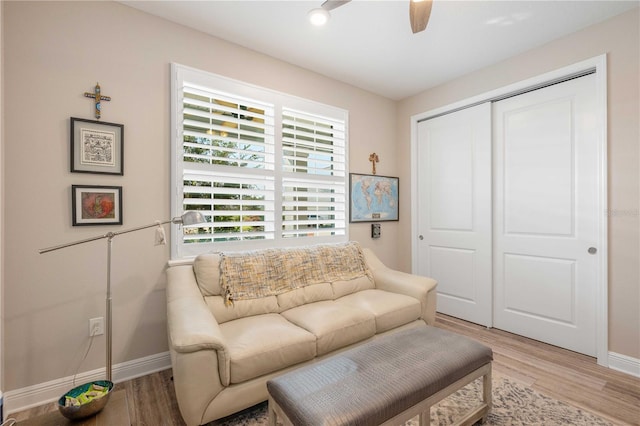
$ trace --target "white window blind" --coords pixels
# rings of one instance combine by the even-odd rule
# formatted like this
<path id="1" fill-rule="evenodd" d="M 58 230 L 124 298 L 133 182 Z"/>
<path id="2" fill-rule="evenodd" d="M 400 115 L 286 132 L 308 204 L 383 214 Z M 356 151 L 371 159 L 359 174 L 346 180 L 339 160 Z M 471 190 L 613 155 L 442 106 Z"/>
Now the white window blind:
<path id="1" fill-rule="evenodd" d="M 172 180 L 175 191 L 172 196 L 172 216 L 178 216 L 189 210 L 198 210 L 205 216 L 207 223 L 188 227 L 172 227 L 172 259 L 182 258 L 213 250 L 258 248 L 264 246 L 282 246 L 347 240 L 346 216 L 347 154 L 347 113 L 343 110 L 174 64 L 172 68 Z"/>
<path id="2" fill-rule="evenodd" d="M 282 238 L 330 236 L 346 235 L 346 197 L 345 178 L 346 174 L 345 123 L 299 111 L 284 108 L 282 115 L 282 215 Z"/>

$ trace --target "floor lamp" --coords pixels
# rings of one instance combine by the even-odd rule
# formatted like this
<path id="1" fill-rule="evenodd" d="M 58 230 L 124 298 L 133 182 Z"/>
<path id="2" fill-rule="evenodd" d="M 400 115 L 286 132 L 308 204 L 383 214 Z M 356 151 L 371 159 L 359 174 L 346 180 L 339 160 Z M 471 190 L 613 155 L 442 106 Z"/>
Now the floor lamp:
<path id="1" fill-rule="evenodd" d="M 107 286 L 106 297 L 106 373 L 108 381 L 112 381 L 112 309 L 111 305 L 112 301 L 111 294 L 111 260 L 112 242 L 113 238 L 119 235 L 162 225 L 169 223 L 187 225 L 194 225 L 207 222 L 201 212 L 194 211 L 187 211 L 182 216 L 174 217 L 173 219 L 162 222 L 156 222 L 152 224 L 137 227 L 131 229 L 113 232 L 109 232 L 102 235 L 73 242 L 42 249 L 38 252 L 42 254 L 72 246 L 106 238 L 108 242 L 107 247 L 107 271 L 106 284 Z"/>

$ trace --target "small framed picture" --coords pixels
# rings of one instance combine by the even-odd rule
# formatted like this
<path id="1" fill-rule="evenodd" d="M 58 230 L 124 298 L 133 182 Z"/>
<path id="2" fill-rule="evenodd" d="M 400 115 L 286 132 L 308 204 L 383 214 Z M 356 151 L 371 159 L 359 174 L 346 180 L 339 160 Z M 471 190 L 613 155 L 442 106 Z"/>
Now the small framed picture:
<path id="1" fill-rule="evenodd" d="M 72 185 L 72 222 L 73 226 L 93 225 L 120 225 L 123 223 L 122 218 L 122 186 L 94 186 Z"/>
<path id="2" fill-rule="evenodd" d="M 70 172 L 104 174 L 123 175 L 124 125 L 71 117 L 70 126 L 71 141 L 70 146 Z"/>

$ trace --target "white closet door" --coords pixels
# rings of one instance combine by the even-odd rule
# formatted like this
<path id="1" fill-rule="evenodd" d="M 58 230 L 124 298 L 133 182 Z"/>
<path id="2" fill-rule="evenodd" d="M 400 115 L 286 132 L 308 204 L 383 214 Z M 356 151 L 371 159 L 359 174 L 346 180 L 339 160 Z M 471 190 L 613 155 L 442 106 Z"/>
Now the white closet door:
<path id="1" fill-rule="evenodd" d="M 438 280 L 437 311 L 490 327 L 492 316 L 491 230 L 491 105 L 486 103 L 418 123 L 418 233 L 418 273 Z"/>
<path id="2" fill-rule="evenodd" d="M 495 154 L 494 163 L 495 182 L 494 233 L 494 327 L 590 355 L 596 355 L 596 308 L 598 219 L 597 200 L 597 162 L 599 126 L 595 103 L 595 75 L 589 75 L 494 103 L 493 109 Z"/>

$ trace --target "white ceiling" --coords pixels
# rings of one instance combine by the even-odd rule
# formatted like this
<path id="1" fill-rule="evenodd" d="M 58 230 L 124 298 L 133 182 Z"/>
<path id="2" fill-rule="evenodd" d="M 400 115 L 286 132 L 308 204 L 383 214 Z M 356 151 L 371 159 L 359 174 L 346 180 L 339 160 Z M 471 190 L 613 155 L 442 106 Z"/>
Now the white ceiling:
<path id="1" fill-rule="evenodd" d="M 264 0 L 260 1 L 121 1 L 127 5 L 198 30 L 395 100 L 401 99 L 465 74 L 503 60 L 638 6 L 640 1 L 525 1 L 467 1 L 435 0 L 427 30 L 413 35 L 409 24 L 409 0 L 391 0 L 385 1 L 355 0 L 332 11 L 330 20 L 324 28 L 313 27 L 307 20 L 307 11 L 320 6 L 323 0 L 285 1 Z"/>

